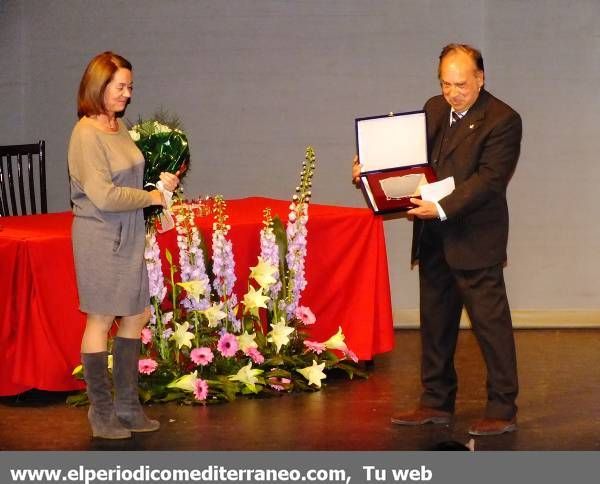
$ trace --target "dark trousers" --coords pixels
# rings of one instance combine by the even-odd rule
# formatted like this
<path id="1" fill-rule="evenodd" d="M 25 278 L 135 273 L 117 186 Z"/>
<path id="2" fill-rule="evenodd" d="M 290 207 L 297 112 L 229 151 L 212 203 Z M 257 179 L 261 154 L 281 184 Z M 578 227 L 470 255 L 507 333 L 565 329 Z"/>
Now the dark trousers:
<path id="1" fill-rule="evenodd" d="M 516 415 L 517 409 L 515 402 L 518 391 L 515 347 L 510 313 L 504 281 L 502 265 L 473 270 L 459 270 L 450 268 L 445 260 L 439 235 L 430 232 L 421 239 L 419 267 L 422 357 L 421 376 L 424 389 L 421 399 L 421 405 L 453 412 L 457 388 L 457 376 L 454 365 L 454 359 L 462 307 L 464 306 L 469 316 L 487 368 L 487 390 L 488 398 L 485 413 L 486 418 L 509 419 Z"/>

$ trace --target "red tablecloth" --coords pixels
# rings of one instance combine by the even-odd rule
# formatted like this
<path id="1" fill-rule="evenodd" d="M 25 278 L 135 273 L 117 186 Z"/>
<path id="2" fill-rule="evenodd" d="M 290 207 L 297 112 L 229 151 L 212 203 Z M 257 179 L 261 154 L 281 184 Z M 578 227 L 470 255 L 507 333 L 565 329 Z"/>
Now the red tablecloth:
<path id="1" fill-rule="evenodd" d="M 71 232 L 72 213 L 67 213 L 0 218 L 0 395 L 11 395 L 33 388 L 52 390 L 67 390 L 84 387 L 70 376 L 79 359 L 79 351 L 81 338 L 85 324 L 85 316 L 78 310 L 77 293 L 70 236 Z"/>
<path id="2" fill-rule="evenodd" d="M 0 218 L 0 395 L 11 395 L 33 388 L 48 390 L 68 390 L 81 388 L 82 384 L 71 377 L 71 371 L 79 362 L 79 347 L 86 317 L 77 309 L 78 304 L 70 236 L 72 217 L 70 212 L 54 214 Z M 311 339 L 325 340 L 342 327 L 349 347 L 362 359 L 371 359 L 373 355 L 391 350 L 393 345 L 392 317 L 386 252 L 382 221 L 368 210 L 312 204 L 309 210 L 308 235 L 308 254 L 306 262 L 307 287 L 302 295 L 301 304 L 310 307 L 317 316 L 317 324 L 312 328 Z M 246 290 L 249 267 L 256 264 L 259 251 L 259 231 L 262 225 L 262 210 L 268 206 L 286 222 L 289 202 L 264 198 L 253 197 L 228 201 L 229 221 L 232 227 L 229 235 L 233 243 L 237 277 L 236 292 L 241 298 Z M 159 236 L 159 244 L 176 255 L 175 231 L 171 231 Z M 200 217 L 197 222 L 209 243 L 212 217 Z"/>

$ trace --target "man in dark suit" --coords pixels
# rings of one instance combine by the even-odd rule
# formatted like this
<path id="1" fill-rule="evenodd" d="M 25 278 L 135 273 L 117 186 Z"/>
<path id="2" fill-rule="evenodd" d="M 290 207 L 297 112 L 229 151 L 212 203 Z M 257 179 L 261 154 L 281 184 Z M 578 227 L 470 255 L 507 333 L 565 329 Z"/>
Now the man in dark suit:
<path id="1" fill-rule="evenodd" d="M 457 385 L 454 358 L 462 307 L 467 311 L 487 367 L 487 402 L 484 418 L 472 425 L 468 432 L 474 435 L 494 435 L 516 430 L 516 400 L 518 390 L 515 349 L 511 319 L 503 276 L 508 236 L 508 214 L 506 190 L 519 156 L 522 129 L 520 116 L 513 109 L 484 90 L 484 68 L 481 53 L 467 44 L 449 44 L 441 52 L 438 73 L 443 95 L 432 97 L 425 105 L 429 158 L 439 180 L 454 176 L 455 190 L 437 202 L 410 199 L 416 207 L 407 213 L 414 220 L 412 262 L 419 264 L 422 355 L 421 372 L 423 391 L 418 409 L 393 416 L 391 422 L 402 425 L 419 425 L 427 423 L 448 424 L 454 414 Z"/>

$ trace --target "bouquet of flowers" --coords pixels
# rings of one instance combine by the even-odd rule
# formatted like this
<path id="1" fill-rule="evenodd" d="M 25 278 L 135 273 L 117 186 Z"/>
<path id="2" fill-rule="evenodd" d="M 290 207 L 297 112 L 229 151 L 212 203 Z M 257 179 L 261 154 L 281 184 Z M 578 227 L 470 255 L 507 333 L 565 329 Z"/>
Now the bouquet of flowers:
<path id="1" fill-rule="evenodd" d="M 160 172 L 168 172 L 173 173 L 182 178 L 188 167 L 190 155 L 187 137 L 181 128 L 181 124 L 178 118 L 160 109 L 154 115 L 152 119 L 144 120 L 140 117 L 135 125 L 130 123 L 129 131 L 130 135 L 144 156 L 145 162 L 143 185 L 145 189 L 154 189 L 159 181 Z M 155 215 L 160 211 L 160 207 L 154 207 L 145 211 L 146 216 Z"/>

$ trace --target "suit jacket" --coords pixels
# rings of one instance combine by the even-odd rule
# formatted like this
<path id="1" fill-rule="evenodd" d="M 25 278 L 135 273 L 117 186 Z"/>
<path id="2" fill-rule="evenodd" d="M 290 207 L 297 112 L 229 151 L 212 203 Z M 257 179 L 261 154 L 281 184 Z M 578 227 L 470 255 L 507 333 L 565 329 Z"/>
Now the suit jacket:
<path id="1" fill-rule="evenodd" d="M 441 95 L 431 98 L 425 105 L 429 158 L 439 180 L 453 175 L 456 187 L 453 193 L 438 202 L 448 217 L 445 222 L 416 220 L 414 224 L 412 255 L 413 264 L 419 259 L 419 249 L 424 237 L 436 233 L 441 239 L 446 260 L 451 268 L 469 270 L 492 266 L 505 262 L 509 221 L 506 193 L 507 186 L 516 166 L 520 151 L 522 125 L 520 115 L 507 105 L 482 89 L 476 101 L 456 126 L 449 128 L 450 106 Z M 424 230 L 427 224 L 432 230 Z"/>

